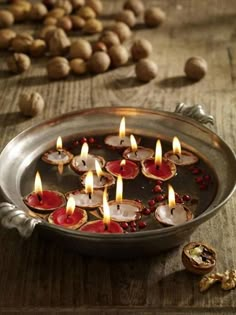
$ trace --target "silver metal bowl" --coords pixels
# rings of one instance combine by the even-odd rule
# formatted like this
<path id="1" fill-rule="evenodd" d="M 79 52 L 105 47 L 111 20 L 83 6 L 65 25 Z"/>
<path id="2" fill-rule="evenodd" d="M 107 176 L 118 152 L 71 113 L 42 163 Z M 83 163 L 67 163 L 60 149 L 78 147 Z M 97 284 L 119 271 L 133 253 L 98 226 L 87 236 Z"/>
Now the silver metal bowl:
<path id="1" fill-rule="evenodd" d="M 200 224 L 214 216 L 217 212 L 231 196 L 235 188 L 235 178 L 236 170 L 235 155 L 226 143 L 212 131 L 202 125 L 199 121 L 205 123 L 212 122 L 212 117 L 206 115 L 200 106 L 188 107 L 181 103 L 176 109 L 176 113 L 172 113 L 147 109 L 115 107 L 90 109 L 71 113 L 47 121 L 24 131 L 9 142 L 0 155 L 0 187 L 7 201 L 0 205 L 0 218 L 2 225 L 8 228 L 17 228 L 22 237 L 29 237 L 36 227 L 41 234 L 53 238 L 55 242 L 64 244 L 68 247 L 76 249 L 82 254 L 116 258 L 153 254 L 181 244 Z M 143 231 L 136 233 L 103 235 L 70 230 L 49 224 L 44 220 L 29 215 L 29 210 L 21 200 L 29 186 L 28 179 L 33 177 L 32 175 L 36 167 L 36 163 L 44 152 L 53 147 L 57 136 L 61 136 L 66 140 L 87 134 L 94 135 L 116 133 L 122 116 L 126 117 L 128 124 L 128 132 L 155 138 L 159 137 L 170 142 L 173 137 L 178 135 L 185 147 L 198 154 L 203 160 L 210 164 L 218 179 L 218 188 L 211 203 L 197 216 L 193 220 L 181 225 Z M 53 186 L 53 179 L 47 184 Z M 197 123 L 193 118 L 198 119 Z"/>

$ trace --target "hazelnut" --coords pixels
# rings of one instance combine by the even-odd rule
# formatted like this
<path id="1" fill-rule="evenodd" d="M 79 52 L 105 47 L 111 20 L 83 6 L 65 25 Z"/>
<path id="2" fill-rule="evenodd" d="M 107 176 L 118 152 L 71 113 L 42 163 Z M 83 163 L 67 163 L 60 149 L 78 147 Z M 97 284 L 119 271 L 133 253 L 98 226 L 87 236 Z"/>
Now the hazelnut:
<path id="1" fill-rule="evenodd" d="M 99 40 L 104 43 L 107 47 L 108 48 L 112 47 L 111 46 L 120 44 L 120 40 L 118 36 L 115 32 L 110 31 L 106 31 L 101 34 L 103 35 L 101 35 Z"/>
<path id="2" fill-rule="evenodd" d="M 30 93 L 22 93 L 19 98 L 19 102 L 18 105 L 20 109 L 20 110 L 23 114 L 23 115 L 32 117 L 37 115 L 41 113 L 43 111 L 45 104 L 43 97 L 38 93 L 36 92 L 32 92 Z"/>
<path id="3" fill-rule="evenodd" d="M 216 254 L 215 250 L 208 245 L 201 243 L 196 242 L 192 242 L 184 246 L 182 253 L 182 260 L 183 264 L 187 270 L 191 272 L 196 274 L 203 275 L 208 273 L 212 271 L 215 266 L 216 262 Z"/>
<path id="4" fill-rule="evenodd" d="M 119 13 L 118 13 L 116 17 L 116 21 L 125 23 L 126 24 L 131 28 L 136 24 L 136 18 L 134 13 L 132 12 L 134 11 L 128 10 L 124 10 Z"/>
<path id="5" fill-rule="evenodd" d="M 125 41 L 126 40 L 131 37 L 131 31 L 129 27 L 129 26 L 122 22 L 116 22 L 115 24 L 111 26 L 110 30 L 114 32 L 118 35 L 119 38 L 121 43 Z"/>
<path id="6" fill-rule="evenodd" d="M 56 19 L 58 19 L 64 16 L 65 14 L 65 10 L 62 8 L 54 8 L 54 9 L 48 12 L 47 17 L 52 17 Z"/>
<path id="7" fill-rule="evenodd" d="M 31 64 L 30 58 L 26 55 L 21 53 L 14 53 L 14 54 L 8 57 L 7 60 L 8 69 L 13 73 L 18 74 L 18 73 L 22 73 L 27 70 L 28 70 Z"/>
<path id="8" fill-rule="evenodd" d="M 60 18 L 59 17 L 57 24 L 58 27 L 63 29 L 66 32 L 70 31 L 72 28 L 72 22 L 69 16 L 64 16 Z"/>
<path id="9" fill-rule="evenodd" d="M 85 20 L 79 16 L 75 15 L 71 15 L 70 17 L 72 24 L 72 29 L 75 30 L 79 30 L 83 28 L 85 24 Z"/>
<path id="10" fill-rule="evenodd" d="M 50 17 L 46 17 L 48 18 L 44 19 L 43 24 L 47 26 L 48 25 L 56 25 L 58 21 L 56 18 L 52 17 L 48 16 Z"/>
<path id="11" fill-rule="evenodd" d="M 30 52 L 31 56 L 36 57 L 40 57 L 44 55 L 47 49 L 47 46 L 45 41 L 41 39 L 38 39 L 34 40 L 30 47 Z"/>
<path id="12" fill-rule="evenodd" d="M 102 13 L 103 9 L 103 5 L 101 1 L 99 0 L 86 0 L 86 6 L 87 6 L 93 9 L 97 15 L 100 15 Z"/>
<path id="13" fill-rule="evenodd" d="M 12 51 L 23 53 L 28 53 L 30 47 L 33 42 L 33 38 L 30 34 L 26 33 L 20 33 L 22 34 L 17 34 L 15 38 L 13 39 L 11 43 L 11 48 L 14 50 Z"/>
<path id="14" fill-rule="evenodd" d="M 60 28 L 56 28 L 52 33 L 50 37 L 48 42 L 50 54 L 53 56 L 59 56 L 64 54 L 67 53 L 70 47 L 70 40 L 67 36 L 63 29 Z"/>
<path id="15" fill-rule="evenodd" d="M 67 59 L 63 57 L 55 57 L 48 61 L 47 68 L 48 77 L 51 79 L 56 79 L 54 80 L 61 79 L 62 79 L 68 76 L 70 71 L 70 67 L 69 63 Z"/>
<path id="16" fill-rule="evenodd" d="M 157 75 L 158 68 L 155 62 L 152 61 L 148 59 L 140 59 L 136 65 L 135 69 L 136 75 L 138 79 L 139 80 L 143 82 L 148 82 L 155 78 Z"/>
<path id="17" fill-rule="evenodd" d="M 69 0 L 57 0 L 55 4 L 55 8 L 60 8 L 64 10 L 65 12 L 65 14 L 70 14 L 72 11 L 72 5 Z"/>
<path id="18" fill-rule="evenodd" d="M 111 59 L 111 62 L 112 66 L 117 67 L 121 66 L 127 63 L 129 56 L 127 49 L 124 46 L 120 45 L 114 45 L 109 49 L 108 53 Z"/>
<path id="19" fill-rule="evenodd" d="M 15 38 L 16 34 L 13 30 L 9 29 L 4 29 L 0 30 L 0 49 L 8 49 L 10 45 L 13 38 Z"/>
<path id="20" fill-rule="evenodd" d="M 88 34 L 94 34 L 99 33 L 103 30 L 103 26 L 102 22 L 97 19 L 93 18 L 86 20 L 83 30 L 83 31 Z"/>
<path id="21" fill-rule="evenodd" d="M 127 9 L 133 11 L 136 16 L 138 16 L 144 12 L 144 5 L 142 1 L 140 0 L 127 0 L 124 5 L 124 9 Z"/>
<path id="22" fill-rule="evenodd" d="M 29 12 L 24 6 L 16 4 L 17 5 L 12 5 L 9 7 L 9 11 L 13 14 L 15 22 L 20 22 L 24 21 L 28 18 Z"/>
<path id="23" fill-rule="evenodd" d="M 48 42 L 50 38 L 53 33 L 57 28 L 55 25 L 48 25 L 44 27 L 38 32 L 37 37 L 44 40 L 48 43 Z"/>
<path id="24" fill-rule="evenodd" d="M 70 61 L 70 65 L 72 72 L 78 75 L 81 75 L 86 73 L 87 71 L 87 64 L 84 60 L 79 58 L 75 58 Z"/>
<path id="25" fill-rule="evenodd" d="M 92 56 L 89 61 L 89 68 L 91 71 L 92 72 L 96 74 L 103 73 L 108 70 L 108 69 L 110 65 L 110 58 L 107 53 L 99 51 L 100 52 L 95 52 Z"/>
<path id="26" fill-rule="evenodd" d="M 74 59 L 75 58 L 80 58 L 84 60 L 87 60 L 91 57 L 92 53 L 92 48 L 90 43 L 86 40 L 81 38 L 73 42 L 72 42 L 69 53 L 70 57 L 70 58 Z"/>
<path id="27" fill-rule="evenodd" d="M 137 61 L 141 59 L 149 57 L 152 52 L 152 45 L 148 40 L 144 39 L 138 39 L 134 41 L 133 44 L 131 48 L 131 54 L 134 61 Z"/>
<path id="28" fill-rule="evenodd" d="M 85 7 L 81 7 L 79 11 L 77 11 L 77 14 L 81 17 L 86 20 L 91 18 L 95 18 L 96 16 L 96 15 L 95 11 L 91 8 L 87 6 L 83 6 Z"/>
<path id="29" fill-rule="evenodd" d="M 154 27 L 158 26 L 163 23 L 166 18 L 166 15 L 164 11 L 157 7 L 152 7 L 154 8 L 150 8 L 145 11 L 144 18 L 145 24 L 149 27 Z"/>
<path id="30" fill-rule="evenodd" d="M 43 3 L 33 3 L 30 12 L 30 17 L 32 20 L 39 21 L 41 20 L 47 15 L 48 11 L 46 7 Z"/>
<path id="31" fill-rule="evenodd" d="M 93 52 L 100 51 L 107 52 L 107 47 L 103 42 L 99 41 L 97 42 L 95 42 L 92 47 L 93 51 Z"/>
<path id="32" fill-rule="evenodd" d="M 14 22 L 14 17 L 12 13 L 10 11 L 6 10 L 0 10 L 0 28 L 8 27 L 12 25 Z"/>
<path id="33" fill-rule="evenodd" d="M 186 61 L 184 70 L 188 78 L 194 80 L 199 80 L 203 78 L 206 75 L 208 68 L 206 60 L 201 57 L 197 56 L 195 56 L 190 58 Z"/>
<path id="34" fill-rule="evenodd" d="M 75 10 L 77 10 L 84 6 L 85 4 L 85 0 L 70 0 L 71 4 L 72 4 L 72 8 Z"/>

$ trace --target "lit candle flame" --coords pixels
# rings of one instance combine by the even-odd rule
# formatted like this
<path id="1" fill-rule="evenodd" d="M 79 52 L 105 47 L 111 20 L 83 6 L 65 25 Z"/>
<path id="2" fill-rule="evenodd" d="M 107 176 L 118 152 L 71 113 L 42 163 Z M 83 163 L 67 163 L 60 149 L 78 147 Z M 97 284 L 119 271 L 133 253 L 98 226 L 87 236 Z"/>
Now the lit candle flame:
<path id="1" fill-rule="evenodd" d="M 176 204 L 175 199 L 175 193 L 173 188 L 169 183 L 168 188 L 168 200 L 169 208 L 171 209 L 175 208 Z"/>
<path id="2" fill-rule="evenodd" d="M 58 151 L 62 150 L 63 144 L 62 143 L 62 139 L 60 136 L 57 138 L 56 147 Z"/>
<path id="3" fill-rule="evenodd" d="M 89 148 L 88 144 L 87 143 L 86 141 L 85 144 L 84 142 L 81 149 L 81 153 L 80 155 L 82 160 L 86 161 L 88 156 Z"/>
<path id="4" fill-rule="evenodd" d="M 107 199 L 107 186 L 104 190 L 103 195 L 103 222 L 106 228 L 110 223 L 110 210 L 109 205 Z"/>
<path id="5" fill-rule="evenodd" d="M 67 202 L 66 209 L 66 214 L 69 216 L 73 215 L 75 208 L 75 199 L 71 196 L 70 196 Z"/>
<path id="6" fill-rule="evenodd" d="M 42 187 L 42 183 L 40 175 L 38 171 L 37 172 L 35 178 L 34 190 L 37 195 L 42 196 L 43 191 Z"/>
<path id="7" fill-rule="evenodd" d="M 123 159 L 120 164 L 121 169 L 124 165 L 126 165 L 126 161 L 127 160 Z"/>
<path id="8" fill-rule="evenodd" d="M 174 136 L 172 144 L 173 149 L 173 153 L 177 155 L 181 155 L 181 145 L 179 140 L 176 136 L 175 138 Z"/>
<path id="9" fill-rule="evenodd" d="M 98 178 L 100 178 L 102 176 L 103 172 L 99 163 L 96 159 L 95 161 L 95 167 Z"/>
<path id="10" fill-rule="evenodd" d="M 138 147 L 137 148 L 137 143 L 135 137 L 132 135 L 130 135 L 130 139 L 132 151 L 135 152 L 136 152 Z"/>
<path id="11" fill-rule="evenodd" d="M 85 192 L 88 194 L 92 194 L 93 192 L 93 175 L 92 171 L 89 171 L 86 176 L 85 179 Z"/>
<path id="12" fill-rule="evenodd" d="M 126 130 L 125 123 L 125 117 L 124 117 L 121 119 L 119 131 L 119 136 L 121 139 L 125 137 Z"/>
<path id="13" fill-rule="evenodd" d="M 155 165 L 160 167 L 162 163 L 162 149 L 160 140 L 157 140 L 156 144 L 155 157 Z"/>
<path id="14" fill-rule="evenodd" d="M 119 174 L 117 179 L 116 186 L 116 201 L 117 203 L 121 203 L 123 198 L 123 185 L 122 176 L 120 175 Z"/>

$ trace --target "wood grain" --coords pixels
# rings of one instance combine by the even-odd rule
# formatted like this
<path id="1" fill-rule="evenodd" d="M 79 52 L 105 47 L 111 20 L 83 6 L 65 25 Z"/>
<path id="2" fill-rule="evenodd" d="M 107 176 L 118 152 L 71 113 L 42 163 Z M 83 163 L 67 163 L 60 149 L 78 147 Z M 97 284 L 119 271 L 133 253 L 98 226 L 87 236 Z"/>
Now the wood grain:
<path id="1" fill-rule="evenodd" d="M 177 102 L 196 103 L 204 104 L 206 111 L 215 116 L 216 123 L 213 128 L 235 151 L 236 147 L 236 22 L 236 8 L 234 0 L 181 0 L 157 1 L 145 0 L 146 5 L 158 5 L 166 11 L 168 19 L 159 29 L 147 29 L 138 24 L 132 38 L 145 37 L 153 43 L 154 49 L 152 59 L 158 63 L 159 75 L 157 79 L 148 84 L 141 84 L 134 78 L 134 68 L 133 64 L 99 75 L 80 78 L 71 75 L 67 80 L 52 82 L 47 79 L 45 68 L 46 60 L 33 60 L 33 65 L 30 70 L 21 75 L 12 76 L 7 71 L 5 61 L 6 55 L 2 53 L 0 68 L 0 148 L 4 147 L 10 139 L 26 128 L 48 118 L 71 111 L 90 107 L 127 105 L 139 107 L 158 108 L 169 111 L 173 111 Z M 161 314 L 165 315 L 174 314 L 222 314 L 227 315 L 236 313 L 236 289 L 225 293 L 217 285 L 204 294 L 200 294 L 198 288 L 199 278 L 184 272 L 181 260 L 181 247 L 154 257 L 124 261 L 107 261 L 81 256 L 39 237 L 37 232 L 28 240 L 21 239 L 16 231 L 11 231 L 0 228 L 0 314 L 16 311 L 35 314 L 70 314 L 76 312 L 80 314 L 125 315 L 142 314 L 146 315 Z M 218 251 L 217 272 L 236 267 L 236 196 L 234 195 L 222 209 L 218 215 L 198 228 L 192 236 L 191 240 L 208 242 Z M 46 100 L 46 109 L 41 116 L 30 119 L 26 119 L 20 115 L 17 105 L 19 95 L 24 91 L 38 91 Z M 201 82 L 193 83 L 184 78 L 183 68 L 186 59 L 193 55 L 200 55 L 207 60 L 209 67 L 208 75 Z M 122 7 L 122 1 L 114 1 L 104 0 L 105 12 L 104 20 L 109 24 L 109 17 Z M 17 30 L 33 29 L 32 24 L 15 26 Z"/>

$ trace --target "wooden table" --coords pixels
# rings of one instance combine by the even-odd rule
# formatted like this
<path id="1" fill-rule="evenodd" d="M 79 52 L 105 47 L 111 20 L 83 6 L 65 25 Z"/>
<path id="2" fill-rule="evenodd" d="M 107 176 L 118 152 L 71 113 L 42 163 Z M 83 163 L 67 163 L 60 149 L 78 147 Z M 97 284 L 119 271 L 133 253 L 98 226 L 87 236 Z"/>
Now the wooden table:
<path id="1" fill-rule="evenodd" d="M 30 70 L 21 75 L 13 76 L 8 73 L 4 61 L 0 65 L 0 88 L 1 92 L 0 105 L 0 145 L 2 149 L 9 140 L 23 130 L 45 119 L 74 110 L 92 107 L 126 105 L 151 108 L 156 107 L 169 111 L 173 111 L 177 102 L 181 101 L 190 104 L 202 103 L 208 113 L 215 115 L 216 123 L 213 129 L 235 150 L 236 146 L 236 129 L 235 125 L 236 111 L 236 11 L 235 0 L 168 0 L 162 0 L 157 3 L 166 11 L 168 19 L 160 28 L 152 29 L 138 28 L 132 37 L 145 37 L 153 43 L 154 51 L 152 58 L 159 65 L 159 75 L 157 79 L 148 84 L 140 84 L 135 79 L 133 65 L 110 71 L 105 74 L 80 78 L 71 75 L 67 80 L 52 82 L 47 79 L 45 68 L 45 60 L 34 60 Z M 75 310 L 82 314 L 149 314 L 236 314 L 236 289 L 225 293 L 217 285 L 204 294 L 199 293 L 198 284 L 199 278 L 185 272 L 181 262 L 181 247 L 155 257 L 123 261 L 106 261 L 81 256 L 74 252 L 65 250 L 43 239 L 36 233 L 28 240 L 21 239 L 16 231 L 0 228 L 0 313 L 4 314 L 11 311 L 28 312 L 33 314 L 46 313 L 72 314 Z M 189 240 L 206 241 L 216 248 L 218 254 L 217 263 L 217 272 L 236 267 L 236 197 L 235 194 L 215 217 L 200 227 Z M 24 91 L 37 91 L 42 94 L 46 101 L 46 109 L 42 115 L 31 119 L 24 118 L 19 112 L 17 104 L 19 96 Z M 206 77 L 198 83 L 192 83 L 184 77 L 183 69 L 186 59 L 193 55 L 200 55 L 208 61 L 209 71 Z M 107 18 L 121 7 L 123 1 L 112 1 L 106 0 L 105 5 Z M 31 25 L 20 25 L 17 29 L 28 29 Z M 145 0 L 145 4 L 154 5 L 156 1 Z"/>

